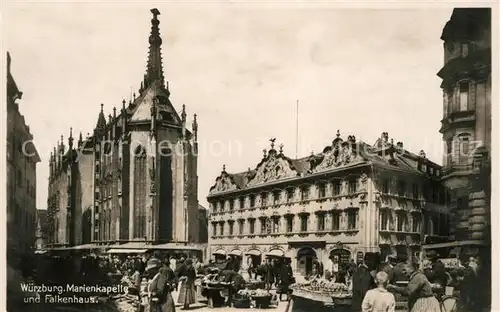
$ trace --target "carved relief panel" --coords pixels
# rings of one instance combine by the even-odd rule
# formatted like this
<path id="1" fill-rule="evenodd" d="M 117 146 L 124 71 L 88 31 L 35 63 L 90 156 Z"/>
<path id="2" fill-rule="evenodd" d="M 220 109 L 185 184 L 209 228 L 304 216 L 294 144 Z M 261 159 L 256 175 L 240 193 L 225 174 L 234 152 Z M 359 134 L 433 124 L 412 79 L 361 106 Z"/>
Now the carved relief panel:
<path id="1" fill-rule="evenodd" d="M 291 178 L 297 176 L 297 172 L 290 167 L 290 165 L 286 159 L 272 153 L 271 153 L 264 162 L 260 164 L 257 170 L 254 178 L 248 182 L 248 186 L 251 186 L 265 183 L 282 179 Z"/>
<path id="2" fill-rule="evenodd" d="M 233 182 L 230 175 L 225 172 L 223 172 L 216 180 L 216 181 L 215 185 L 211 187 L 210 194 L 212 194 L 221 192 L 232 191 L 238 189 L 237 185 Z"/>
<path id="3" fill-rule="evenodd" d="M 338 167 L 346 166 L 362 162 L 364 159 L 360 156 L 352 151 L 352 148 L 347 144 L 336 148 L 332 148 L 326 152 L 322 161 L 319 165 L 314 168 L 313 172 L 320 172 L 332 169 Z"/>

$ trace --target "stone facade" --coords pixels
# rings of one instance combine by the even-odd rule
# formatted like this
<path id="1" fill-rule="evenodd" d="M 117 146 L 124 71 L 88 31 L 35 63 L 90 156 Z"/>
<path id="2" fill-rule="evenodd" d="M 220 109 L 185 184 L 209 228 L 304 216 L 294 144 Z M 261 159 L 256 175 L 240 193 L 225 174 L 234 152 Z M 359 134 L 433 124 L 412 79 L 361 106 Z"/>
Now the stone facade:
<path id="1" fill-rule="evenodd" d="M 72 134 L 68 152 L 60 143 L 51 158 L 51 175 L 49 189 L 49 208 L 53 210 L 52 227 L 59 244 L 70 245 L 93 243 L 106 245 L 131 241 L 141 241 L 148 244 L 173 242 L 182 243 L 199 243 L 197 184 L 197 155 L 198 151 L 197 134 L 198 125 L 195 113 L 191 132 L 187 127 L 185 105 L 180 116 L 170 101 L 170 91 L 164 80 L 161 58 L 161 48 L 162 40 L 159 35 L 158 10 L 152 9 L 153 14 L 147 69 L 138 92 L 128 103 L 124 99 L 119 111 L 113 107 L 113 112 L 106 119 L 103 104 L 93 132 L 84 139 L 80 133 L 77 148 L 72 147 Z"/>
<path id="2" fill-rule="evenodd" d="M 7 52 L 7 148 L 7 184 L 6 189 L 7 209 L 7 241 L 8 259 L 11 259 L 11 255 L 15 256 L 30 253 L 35 246 L 36 218 L 36 165 L 41 161 L 33 141 L 33 136 L 28 125 L 24 117 L 20 112 L 20 108 L 18 102 L 22 97 L 22 93 L 19 89 L 11 73 L 11 57 Z"/>
<path id="3" fill-rule="evenodd" d="M 489 151 L 491 151 L 491 10 L 484 8 L 469 8 L 467 9 L 455 9 L 450 19 L 444 28 L 441 38 L 444 42 L 444 65 L 437 75 L 443 79 L 441 85 L 444 97 L 442 126 L 440 131 L 446 144 L 446 152 L 444 156 L 443 183 L 449 191 L 450 196 L 447 200 L 447 206 L 455 217 L 451 227 L 455 240 L 489 240 L 489 197 L 485 193 L 490 177 L 481 175 L 488 183 L 478 187 L 477 183 L 471 184 L 478 176 L 480 170 L 474 164 L 477 154 L 484 162 L 489 162 Z"/>
<path id="4" fill-rule="evenodd" d="M 207 244 L 208 242 L 209 235 L 208 234 L 208 210 L 204 207 L 201 205 L 199 205 L 199 214 L 198 212 L 199 220 L 199 242 L 202 244 Z"/>
<path id="5" fill-rule="evenodd" d="M 47 210 L 38 209 L 37 211 L 36 226 L 36 249 L 39 250 L 44 249 L 47 245 L 47 239 L 48 229 L 47 224 L 48 226 L 47 219 Z"/>
<path id="6" fill-rule="evenodd" d="M 263 158 L 253 171 L 250 167 L 247 172 L 232 174 L 223 169 L 209 193 L 208 200 L 210 206 L 209 243 L 210 254 L 240 254 L 260 261 L 266 253 L 277 253 L 292 257 L 293 267 L 303 274 L 311 270 L 313 259 L 325 260 L 336 255 L 346 261 L 360 257 L 367 252 L 385 255 L 396 253 L 410 254 L 418 250 L 424 235 L 447 235 L 447 216 L 442 207 L 444 196 L 439 186 L 440 166 L 427 159 L 423 151 L 418 155 L 405 150 L 402 143 L 393 144 L 386 132 L 374 145 L 357 142 L 354 136 L 350 136 L 344 141 L 337 132 L 337 138 L 319 154 L 299 159 L 292 159 L 284 155 L 283 145 L 276 151 L 273 138 L 270 151 L 264 150 Z"/>

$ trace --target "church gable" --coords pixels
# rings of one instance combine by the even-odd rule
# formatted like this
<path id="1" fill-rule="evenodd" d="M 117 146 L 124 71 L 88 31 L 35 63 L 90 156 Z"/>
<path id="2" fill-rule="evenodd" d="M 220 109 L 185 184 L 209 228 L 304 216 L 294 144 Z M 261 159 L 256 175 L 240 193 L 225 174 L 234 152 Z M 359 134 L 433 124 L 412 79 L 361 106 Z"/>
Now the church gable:
<path id="1" fill-rule="evenodd" d="M 299 176 L 299 173 L 296 171 L 291 162 L 282 152 L 281 149 L 279 153 L 272 147 L 268 154 L 269 155 L 265 155 L 261 162 L 257 166 L 254 177 L 250 180 L 248 182 L 246 186 L 249 187 L 261 184 L 279 180 L 291 178 Z"/>
<path id="2" fill-rule="evenodd" d="M 145 90 L 141 96 L 137 99 L 137 103 L 133 103 L 135 108 L 131 118 L 131 122 L 140 121 L 147 121 L 151 120 L 152 108 L 154 102 L 156 105 L 156 120 L 178 125 L 180 125 L 181 121 L 179 116 L 175 110 L 168 97 L 168 92 L 166 92 L 160 87 L 158 82 L 154 82 L 150 87 Z"/>
<path id="3" fill-rule="evenodd" d="M 216 178 L 216 182 L 215 183 L 210 189 L 209 194 L 222 193 L 222 192 L 233 191 L 239 189 L 238 185 L 235 182 L 231 175 L 226 172 L 225 170 L 225 166 L 224 166 L 220 176 Z"/>

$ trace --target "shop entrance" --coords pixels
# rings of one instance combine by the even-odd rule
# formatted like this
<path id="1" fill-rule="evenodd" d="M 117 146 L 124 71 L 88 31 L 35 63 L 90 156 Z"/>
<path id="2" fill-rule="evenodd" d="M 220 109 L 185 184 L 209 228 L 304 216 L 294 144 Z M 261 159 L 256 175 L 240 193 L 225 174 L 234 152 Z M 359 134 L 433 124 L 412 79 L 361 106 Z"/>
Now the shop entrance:
<path id="1" fill-rule="evenodd" d="M 299 274 L 305 275 L 309 275 L 312 273 L 313 263 L 316 258 L 317 260 L 317 256 L 316 253 L 313 249 L 309 247 L 307 247 L 300 249 L 297 253 L 297 270 Z"/>

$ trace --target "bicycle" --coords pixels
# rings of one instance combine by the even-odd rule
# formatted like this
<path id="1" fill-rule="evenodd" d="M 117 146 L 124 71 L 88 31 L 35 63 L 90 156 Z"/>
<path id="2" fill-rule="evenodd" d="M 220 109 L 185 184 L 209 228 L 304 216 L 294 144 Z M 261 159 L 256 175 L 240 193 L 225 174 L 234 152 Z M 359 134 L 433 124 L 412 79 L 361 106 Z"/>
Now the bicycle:
<path id="1" fill-rule="evenodd" d="M 461 310 L 459 298 L 457 296 L 451 295 L 444 295 L 438 300 L 440 305 L 440 308 L 441 312 L 456 312 Z"/>

